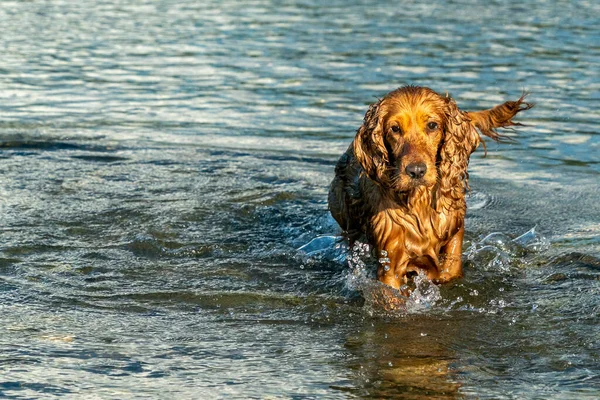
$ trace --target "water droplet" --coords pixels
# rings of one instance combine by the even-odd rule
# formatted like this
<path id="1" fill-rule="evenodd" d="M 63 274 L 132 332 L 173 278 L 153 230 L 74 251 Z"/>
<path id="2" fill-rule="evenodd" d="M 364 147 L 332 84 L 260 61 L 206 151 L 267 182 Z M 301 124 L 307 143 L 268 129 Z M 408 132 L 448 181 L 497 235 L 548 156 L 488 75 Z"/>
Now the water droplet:
<path id="1" fill-rule="evenodd" d="M 426 333 L 421 332 L 423 333 L 419 334 L 423 337 L 428 336 L 428 334 Z"/>
<path id="2" fill-rule="evenodd" d="M 393 364 L 390 360 L 390 362 L 388 362 L 388 364 L 391 368 L 393 365 Z"/>
<path id="3" fill-rule="evenodd" d="M 532 306 L 532 307 L 531 311 L 534 312 L 537 310 L 538 306 L 538 305 L 534 303 Z"/>

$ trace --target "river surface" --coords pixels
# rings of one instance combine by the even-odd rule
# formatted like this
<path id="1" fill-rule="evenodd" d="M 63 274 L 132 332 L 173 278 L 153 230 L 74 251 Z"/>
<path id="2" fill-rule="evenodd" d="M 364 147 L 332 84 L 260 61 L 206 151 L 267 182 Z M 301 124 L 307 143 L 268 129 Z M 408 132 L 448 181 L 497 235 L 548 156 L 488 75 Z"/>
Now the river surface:
<path id="1" fill-rule="evenodd" d="M 593 1 L 392 2 L 342 1 L 239 1 L 49 1 L 1 1 L 0 7 L 0 398 L 279 398 L 598 399 L 600 392 L 600 3 Z M 439 288 L 422 279 L 404 309 L 386 310 L 376 300 L 382 289 L 371 279 L 374 263 L 363 246 L 348 253 L 335 238 L 340 232 L 327 211 L 326 197 L 335 162 L 351 141 L 370 102 L 404 84 L 420 84 L 452 95 L 464 110 L 484 109 L 528 91 L 536 107 L 518 116 L 527 126 L 518 129 L 514 144 L 488 144 L 487 158 L 480 149 L 472 158 L 464 254 L 465 278 Z"/>

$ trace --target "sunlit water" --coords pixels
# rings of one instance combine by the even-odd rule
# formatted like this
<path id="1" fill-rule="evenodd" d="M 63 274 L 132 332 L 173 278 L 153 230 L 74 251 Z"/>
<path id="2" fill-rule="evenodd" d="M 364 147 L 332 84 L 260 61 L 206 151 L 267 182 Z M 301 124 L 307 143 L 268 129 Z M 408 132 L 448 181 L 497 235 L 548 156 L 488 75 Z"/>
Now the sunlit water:
<path id="1" fill-rule="evenodd" d="M 590 1 L 446 2 L 268 1 L 32 1 L 2 1 L 0 16 L 0 396 L 27 398 L 62 396 L 74 398 L 598 398 L 600 394 L 600 155 L 599 3 Z M 370 102 L 408 82 L 450 93 L 463 109 L 483 109 L 528 90 L 536 107 L 519 117 L 526 124 L 513 144 L 489 144 L 486 159 L 479 151 L 472 158 L 464 279 L 438 288 L 421 279 L 411 297 L 394 310 L 381 306 L 383 296 L 395 296 L 373 280 L 375 261 L 368 251 L 346 252 L 325 204 L 334 164 L 350 142 Z"/>

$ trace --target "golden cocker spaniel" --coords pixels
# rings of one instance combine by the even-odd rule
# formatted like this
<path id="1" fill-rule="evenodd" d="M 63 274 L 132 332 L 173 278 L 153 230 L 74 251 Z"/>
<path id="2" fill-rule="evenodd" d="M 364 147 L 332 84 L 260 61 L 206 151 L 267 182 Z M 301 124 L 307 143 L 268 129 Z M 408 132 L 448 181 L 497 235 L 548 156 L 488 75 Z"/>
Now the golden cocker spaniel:
<path id="1" fill-rule="evenodd" d="M 431 280 L 440 283 L 462 276 L 461 257 L 466 207 L 465 196 L 469 188 L 467 169 L 470 155 L 482 141 L 478 132 L 497 141 L 503 138 L 495 129 L 515 125 L 512 119 L 518 112 L 529 109 L 534 105 L 524 101 L 525 94 L 516 101 L 509 101 L 487 110 L 474 112 L 462 112 L 451 97 L 440 95 L 427 87 L 405 86 L 389 93 L 369 108 L 352 144 L 337 163 L 329 194 L 329 209 L 351 244 L 360 238 L 366 238 L 381 258 L 377 273 L 378 280 L 397 289 L 406 283 L 411 275 L 423 270 Z"/>

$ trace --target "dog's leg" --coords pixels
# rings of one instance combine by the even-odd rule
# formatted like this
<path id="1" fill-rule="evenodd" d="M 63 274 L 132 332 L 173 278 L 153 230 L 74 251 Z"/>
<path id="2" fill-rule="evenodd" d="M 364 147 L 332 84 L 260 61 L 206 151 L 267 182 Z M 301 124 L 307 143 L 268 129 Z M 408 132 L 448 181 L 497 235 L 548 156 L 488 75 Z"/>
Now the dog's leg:
<path id="1" fill-rule="evenodd" d="M 393 249 L 379 251 L 379 264 L 377 272 L 378 280 L 383 283 L 396 289 L 400 289 L 401 286 L 406 283 L 406 272 L 409 260 L 409 258 L 401 251 L 397 251 Z"/>
<path id="2" fill-rule="evenodd" d="M 441 250 L 441 252 L 444 256 L 442 267 L 439 276 L 436 280 L 439 283 L 443 283 L 462 276 L 462 262 L 461 258 L 462 252 L 462 246 L 464 235 L 464 227 L 461 227 L 458 231 Z"/>

